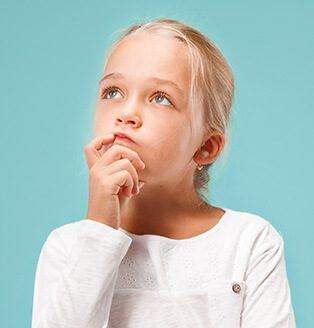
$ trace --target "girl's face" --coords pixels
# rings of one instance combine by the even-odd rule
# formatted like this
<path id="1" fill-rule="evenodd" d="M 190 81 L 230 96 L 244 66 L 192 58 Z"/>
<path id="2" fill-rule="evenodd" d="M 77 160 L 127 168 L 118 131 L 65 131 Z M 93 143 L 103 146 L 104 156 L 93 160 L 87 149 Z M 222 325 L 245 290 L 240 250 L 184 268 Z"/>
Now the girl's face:
<path id="1" fill-rule="evenodd" d="M 196 166 L 193 156 L 200 144 L 202 136 L 192 136 L 188 108 L 188 100 L 190 85 L 190 69 L 186 47 L 183 43 L 160 36 L 149 34 L 127 36 L 111 54 L 104 70 L 98 93 L 94 121 L 94 137 L 111 133 L 122 132 L 128 135 L 134 142 L 134 144 L 116 140 L 114 142 L 136 151 L 146 166 L 144 170 L 138 171 L 139 179 L 149 184 L 172 185 L 186 174 L 190 183 Z"/>

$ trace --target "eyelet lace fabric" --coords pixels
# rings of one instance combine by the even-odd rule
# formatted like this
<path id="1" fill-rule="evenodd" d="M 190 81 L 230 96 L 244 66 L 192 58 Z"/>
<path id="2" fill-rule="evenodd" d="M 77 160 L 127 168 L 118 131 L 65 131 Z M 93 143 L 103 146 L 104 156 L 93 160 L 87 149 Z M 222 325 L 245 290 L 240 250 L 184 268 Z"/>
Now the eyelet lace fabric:
<path id="1" fill-rule="evenodd" d="M 207 240 L 180 245 L 174 245 L 167 242 L 154 240 L 144 243 L 140 240 L 133 240 L 126 255 L 121 262 L 119 269 L 118 278 L 116 284 L 116 289 L 131 288 L 150 290 L 166 290 L 177 291 L 189 289 L 195 289 L 205 285 L 210 280 L 212 281 L 220 278 L 218 271 L 219 261 L 217 257 L 219 253 L 216 248 L 217 244 L 211 243 Z"/>

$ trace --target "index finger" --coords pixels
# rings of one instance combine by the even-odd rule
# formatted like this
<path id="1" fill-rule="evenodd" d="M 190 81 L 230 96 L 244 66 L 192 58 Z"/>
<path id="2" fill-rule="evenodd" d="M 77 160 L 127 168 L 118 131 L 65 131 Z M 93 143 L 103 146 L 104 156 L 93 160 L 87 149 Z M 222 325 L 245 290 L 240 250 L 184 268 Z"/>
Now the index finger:
<path id="1" fill-rule="evenodd" d="M 114 162 L 124 158 L 129 160 L 137 170 L 141 170 L 145 168 L 145 163 L 142 161 L 137 152 L 131 149 L 125 147 L 118 144 L 113 144 L 113 145 L 107 152 L 108 156 L 102 156 L 99 160 L 99 164 L 102 165 L 107 166 Z"/>
<path id="2" fill-rule="evenodd" d="M 110 144 L 114 142 L 115 137 L 112 133 L 104 136 L 98 136 L 91 140 L 84 148 L 87 164 L 89 168 L 90 169 L 101 156 L 100 150 L 101 150 L 103 146 L 111 145 Z"/>

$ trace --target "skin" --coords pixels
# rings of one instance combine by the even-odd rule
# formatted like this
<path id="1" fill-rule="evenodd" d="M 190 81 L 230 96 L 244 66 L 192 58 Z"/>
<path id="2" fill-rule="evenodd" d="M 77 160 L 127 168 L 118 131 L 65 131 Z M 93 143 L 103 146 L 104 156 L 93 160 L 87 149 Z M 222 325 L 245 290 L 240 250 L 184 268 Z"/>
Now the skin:
<path id="1" fill-rule="evenodd" d="M 188 106 L 188 97 L 190 85 L 190 68 L 185 45 L 181 42 L 155 35 L 142 34 L 127 36 L 110 55 L 102 77 L 112 73 L 119 73 L 123 76 L 111 76 L 101 81 L 99 88 L 94 119 L 94 137 L 101 136 L 120 131 L 129 135 L 136 142 L 131 144 L 116 140 L 113 143 L 133 150 L 145 164 L 145 169 L 136 170 L 139 180 L 145 183 L 138 194 L 132 195 L 121 217 L 121 228 L 136 234 L 155 234 L 177 239 L 188 238 L 206 231 L 215 225 L 225 212 L 200 200 L 193 187 L 193 175 L 198 163 L 207 164 L 214 162 L 221 152 L 225 142 L 223 134 L 215 130 L 209 135 L 192 135 Z M 176 83 L 182 92 L 167 84 L 161 85 L 148 78 L 156 77 Z M 107 87 L 114 88 L 102 94 L 102 90 Z M 109 149 L 105 146 L 101 150 L 101 155 Z M 200 126 L 197 131 L 202 131 L 201 121 L 196 123 Z M 161 90 L 167 98 L 157 93 Z"/>

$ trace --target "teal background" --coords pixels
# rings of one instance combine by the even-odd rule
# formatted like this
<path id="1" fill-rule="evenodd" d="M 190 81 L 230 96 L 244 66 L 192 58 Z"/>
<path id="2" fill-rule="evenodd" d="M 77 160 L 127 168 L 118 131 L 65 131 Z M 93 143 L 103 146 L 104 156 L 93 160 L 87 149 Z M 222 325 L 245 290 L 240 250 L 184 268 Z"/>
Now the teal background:
<path id="1" fill-rule="evenodd" d="M 232 126 L 231 147 L 226 165 L 213 171 L 209 198 L 214 205 L 257 214 L 268 220 L 283 236 L 285 243 L 285 257 L 297 327 L 311 327 L 314 321 L 313 310 L 314 283 L 313 242 L 313 151 L 314 39 L 314 1 L 170 1 L 54 1 L 2 1 L 0 5 L 1 60 L 0 67 L 1 75 L 0 119 L 1 165 L 1 282 L 0 327 L 30 327 L 35 274 L 39 253 L 49 233 L 54 229 L 64 224 L 84 219 L 87 210 L 88 194 L 88 171 L 83 148 L 93 137 L 91 114 L 94 108 L 97 85 L 101 75 L 105 52 L 114 32 L 141 19 L 170 18 L 180 20 L 191 25 L 210 37 L 225 55 L 233 69 L 237 88 Z"/>

